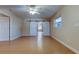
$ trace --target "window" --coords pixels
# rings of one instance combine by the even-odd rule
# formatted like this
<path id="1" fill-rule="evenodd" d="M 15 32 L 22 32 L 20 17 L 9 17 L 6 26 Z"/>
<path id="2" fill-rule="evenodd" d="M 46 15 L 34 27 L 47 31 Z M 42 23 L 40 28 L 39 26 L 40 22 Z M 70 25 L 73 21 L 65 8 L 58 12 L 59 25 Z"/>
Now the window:
<path id="1" fill-rule="evenodd" d="M 59 17 L 55 19 L 54 22 L 54 27 L 57 28 L 61 28 L 62 22 L 61 24 L 62 20 L 62 17 Z"/>

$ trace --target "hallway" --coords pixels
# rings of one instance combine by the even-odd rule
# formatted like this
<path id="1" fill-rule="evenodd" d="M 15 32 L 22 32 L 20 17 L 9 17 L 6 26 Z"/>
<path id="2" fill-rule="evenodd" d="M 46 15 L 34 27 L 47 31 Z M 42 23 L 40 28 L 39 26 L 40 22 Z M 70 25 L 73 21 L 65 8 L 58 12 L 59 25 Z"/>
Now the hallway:
<path id="1" fill-rule="evenodd" d="M 54 39 L 50 37 L 47 37 L 47 36 L 42 39 L 41 40 L 41 44 L 39 43 L 37 37 L 25 37 L 27 36 L 18 38 L 15 40 L 8 42 L 10 41 L 6 41 L 0 42 L 0 53 L 26 53 L 29 54 L 29 53 L 33 54 L 31 53 L 36 54 L 43 54 L 41 53 L 46 54 L 53 54 L 51 53 L 56 54 L 74 54 L 74 52 L 73 52 L 58 42 Z"/>

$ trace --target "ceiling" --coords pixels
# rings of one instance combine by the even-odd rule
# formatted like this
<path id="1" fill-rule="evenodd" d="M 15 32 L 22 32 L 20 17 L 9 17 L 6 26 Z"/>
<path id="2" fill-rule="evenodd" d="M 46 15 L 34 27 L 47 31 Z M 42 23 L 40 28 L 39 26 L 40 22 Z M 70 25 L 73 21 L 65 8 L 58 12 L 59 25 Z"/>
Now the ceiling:
<path id="1" fill-rule="evenodd" d="M 53 15 L 59 10 L 61 6 L 59 5 L 2 5 L 4 6 L 0 6 L 0 8 L 4 8 L 8 9 L 17 16 L 23 18 L 24 19 L 29 18 L 27 19 L 32 18 L 49 18 Z M 37 14 L 31 15 L 28 10 L 29 10 L 29 6 L 30 7 L 37 10 L 38 13 L 39 11 L 39 14 Z"/>

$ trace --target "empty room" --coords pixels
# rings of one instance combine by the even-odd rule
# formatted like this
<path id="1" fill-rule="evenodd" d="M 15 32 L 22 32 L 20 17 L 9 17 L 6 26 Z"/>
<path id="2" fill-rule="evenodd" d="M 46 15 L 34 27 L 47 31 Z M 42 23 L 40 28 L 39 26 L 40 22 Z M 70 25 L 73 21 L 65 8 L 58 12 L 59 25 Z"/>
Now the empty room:
<path id="1" fill-rule="evenodd" d="M 79 6 L 71 5 L 0 5 L 0 53 L 11 53 L 18 54 L 16 53 L 22 54 L 20 53 L 27 54 L 75 54 L 79 53 L 79 45 L 78 47 L 79 43 Z"/>

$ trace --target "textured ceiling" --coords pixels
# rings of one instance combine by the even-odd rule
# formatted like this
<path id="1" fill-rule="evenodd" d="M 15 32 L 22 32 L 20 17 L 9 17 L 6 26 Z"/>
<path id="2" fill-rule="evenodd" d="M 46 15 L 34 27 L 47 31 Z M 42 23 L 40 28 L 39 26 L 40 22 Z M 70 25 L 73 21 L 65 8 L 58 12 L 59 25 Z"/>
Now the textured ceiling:
<path id="1" fill-rule="evenodd" d="M 61 6 L 57 5 L 7 5 L 5 6 L 0 6 L 0 8 L 5 8 L 10 9 L 10 11 L 14 13 L 16 15 L 22 18 L 26 19 L 27 18 L 31 18 L 29 17 L 34 18 L 44 18 L 42 17 L 48 18 L 52 16 L 53 15 L 55 15 L 53 14 L 59 10 Z M 28 11 L 29 9 L 29 7 L 34 8 L 38 9 L 36 10 L 41 14 L 38 14 L 30 15 Z"/>

